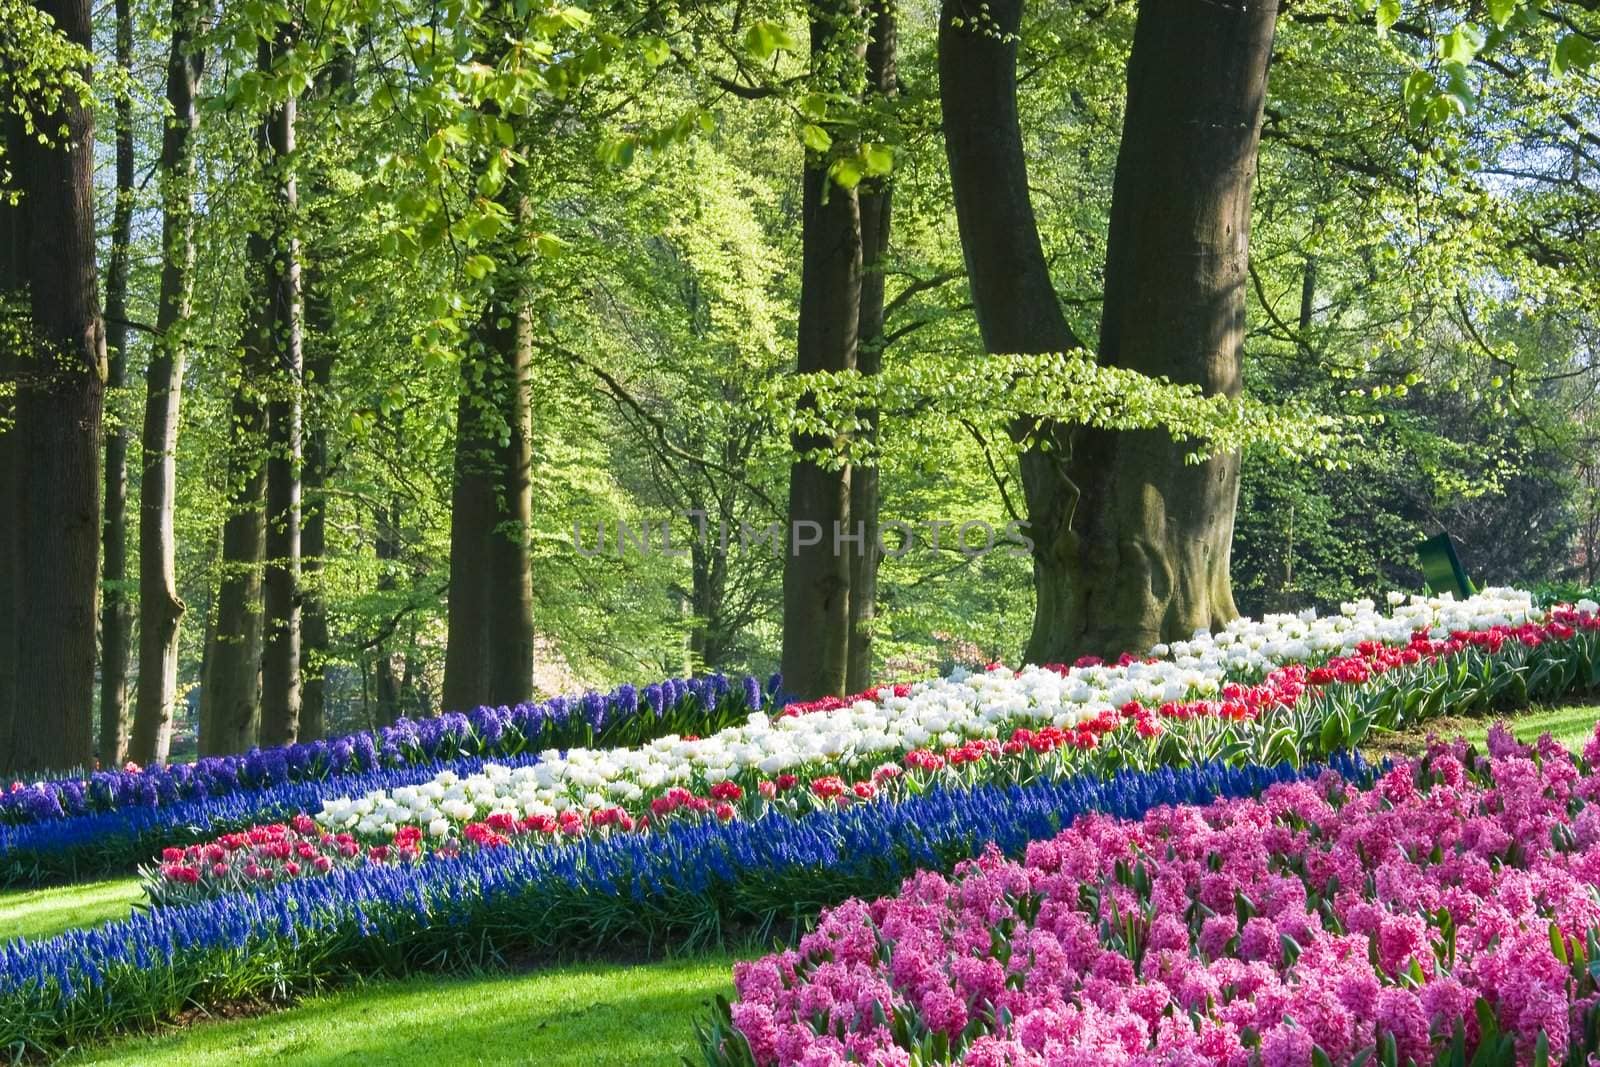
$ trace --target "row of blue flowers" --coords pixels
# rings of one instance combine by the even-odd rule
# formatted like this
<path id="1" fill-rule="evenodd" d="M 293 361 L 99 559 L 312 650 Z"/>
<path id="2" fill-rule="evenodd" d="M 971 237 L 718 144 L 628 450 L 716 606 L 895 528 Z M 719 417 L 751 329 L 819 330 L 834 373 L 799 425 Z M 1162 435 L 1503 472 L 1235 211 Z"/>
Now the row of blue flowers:
<path id="1" fill-rule="evenodd" d="M 489 707 L 419 719 L 402 718 L 391 726 L 352 735 L 132 771 L 114 770 L 27 785 L 0 793 L 0 824 L 24 824 L 136 808 L 154 808 L 343 775 L 436 763 L 463 757 L 510 757 L 551 748 L 632 744 L 671 732 L 709 733 L 735 722 L 751 711 L 767 709 L 777 697 L 778 677 L 774 676 L 765 687 L 753 676 L 736 682 L 717 674 L 695 679 L 672 679 L 640 689 L 626 684 L 607 694 L 595 693 L 511 707 Z"/>
<path id="2" fill-rule="evenodd" d="M 479 771 L 492 757 L 466 757 L 348 774 L 313 781 L 284 783 L 200 799 L 182 800 L 155 807 L 133 806 L 76 817 L 0 827 L 0 887 L 33 886 L 126 874 L 154 857 L 163 847 L 210 840 L 220 835 L 264 823 L 286 820 L 299 812 L 317 812 L 325 799 L 426 782 L 447 768 L 465 776 Z M 493 762 L 514 767 L 538 762 L 536 753 L 492 758 Z"/>
<path id="3" fill-rule="evenodd" d="M 363 867 L 182 906 L 159 908 L 120 922 L 0 947 L 0 1054 L 47 1053 L 114 1030 L 140 1027 L 195 1006 L 244 997 L 277 998 L 355 973 L 401 974 L 421 969 L 468 966 L 617 945 L 654 948 L 781 930 L 848 896 L 887 894 L 917 868 L 944 868 L 993 842 L 1010 854 L 1057 831 L 1081 813 L 1097 811 L 1135 819 L 1154 806 L 1256 794 L 1273 783 L 1318 775 L 1322 768 L 1213 765 L 1039 781 L 1022 787 L 940 788 L 895 804 L 869 804 L 792 819 L 774 814 L 752 823 L 693 823 L 650 835 L 625 835 L 555 847 L 490 850 L 403 867 Z M 1359 758 L 1337 755 L 1330 764 L 1349 779 L 1370 780 L 1370 770 Z"/>

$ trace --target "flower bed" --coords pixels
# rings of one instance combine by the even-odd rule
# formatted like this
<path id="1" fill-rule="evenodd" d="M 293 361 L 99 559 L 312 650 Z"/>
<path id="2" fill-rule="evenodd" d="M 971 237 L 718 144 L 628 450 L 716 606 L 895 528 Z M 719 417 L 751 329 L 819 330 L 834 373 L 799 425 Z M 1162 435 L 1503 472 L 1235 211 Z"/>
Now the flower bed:
<path id="1" fill-rule="evenodd" d="M 96 772 L 84 778 L 68 778 L 27 784 L 14 781 L 0 796 L 0 823 L 22 824 L 135 808 L 151 808 L 349 774 L 443 762 L 463 757 L 510 757 L 552 746 L 636 744 L 659 734 L 714 731 L 770 704 L 778 679 L 765 688 L 750 676 L 735 684 L 721 674 L 698 679 L 670 680 L 640 689 L 627 684 L 607 695 L 591 692 L 579 698 L 558 698 L 542 703 L 472 710 L 416 720 L 404 718 L 378 731 L 157 767 Z"/>
<path id="2" fill-rule="evenodd" d="M 1266 763 L 1302 761 L 1360 743 L 1373 726 L 1392 728 L 1446 709 L 1469 712 L 1600 685 L 1600 615 L 1562 609 L 1540 623 L 1496 624 L 1482 630 L 1409 631 L 1397 647 L 1366 635 L 1395 628 L 1350 626 L 1344 632 L 1352 650 L 1310 667 L 1297 663 L 1271 669 L 1256 685 L 1228 682 L 1181 662 L 1195 653 L 1182 648 L 1178 660 L 961 674 L 796 717 L 751 716 L 748 722 L 703 739 L 666 737 L 636 749 L 549 751 L 535 764 L 513 771 L 489 765 L 472 777 L 446 772 L 428 784 L 327 800 L 317 818 L 325 827 L 373 839 L 413 825 L 441 840 L 482 819 L 564 821 L 568 833 L 592 827 L 652 827 L 674 816 L 755 817 L 774 805 L 792 811 L 922 788 L 939 778 L 1006 783 L 1090 769 L 1147 768 L 1227 759 Z"/>
<path id="3" fill-rule="evenodd" d="M 554 848 L 485 850 L 418 864 L 368 865 L 186 905 L 157 908 L 126 920 L 41 941 L 0 945 L 0 1050 L 48 1052 L 114 1030 L 144 1026 L 186 1008 L 250 996 L 282 997 L 348 973 L 405 973 L 416 969 L 482 965 L 506 954 L 555 953 L 622 943 L 639 947 L 717 939 L 740 929 L 754 933 L 783 928 L 853 894 L 888 892 L 914 869 L 946 866 L 993 844 L 1012 855 L 1091 810 L 1136 817 L 1153 806 L 1251 794 L 1301 775 L 1293 768 L 1212 766 L 1042 782 L 1016 788 L 938 789 L 897 804 L 866 805 L 794 819 L 773 815 L 759 821 L 674 826 L 663 833 L 581 841 Z M 1362 775 L 1363 765 L 1342 758 L 1335 763 L 1345 775 Z"/>
<path id="4" fill-rule="evenodd" d="M 388 770 L 379 770 L 318 781 L 292 783 L 152 807 L 137 807 L 16 826 L 0 825 L 0 886 L 32 886 L 126 874 L 168 846 L 181 846 L 319 809 L 324 799 L 352 789 L 392 789 L 431 780 L 446 766 L 436 763 Z M 484 758 L 468 757 L 447 764 L 459 773 L 471 774 L 485 766 Z M 535 760 L 533 755 L 495 761 L 514 768 Z"/>
<path id="5" fill-rule="evenodd" d="M 1370 791 L 1354 790 L 1336 776 L 1272 787 L 1261 798 L 1151 811 L 1138 821 L 1096 815 L 1028 848 L 1021 863 L 992 852 L 957 867 L 952 877 L 920 872 L 893 898 L 835 908 L 795 949 L 735 968 L 738 1003 L 722 1009 L 706 1036 L 712 1063 L 762 1065 L 961 1063 L 991 1067 L 1077 1063 L 1263 1065 L 1595 1062 L 1600 956 L 1600 730 L 1581 765 L 1547 738 L 1529 749 L 1498 727 L 1482 760 L 1462 744 L 1434 746 L 1424 760 L 1395 767 Z"/>

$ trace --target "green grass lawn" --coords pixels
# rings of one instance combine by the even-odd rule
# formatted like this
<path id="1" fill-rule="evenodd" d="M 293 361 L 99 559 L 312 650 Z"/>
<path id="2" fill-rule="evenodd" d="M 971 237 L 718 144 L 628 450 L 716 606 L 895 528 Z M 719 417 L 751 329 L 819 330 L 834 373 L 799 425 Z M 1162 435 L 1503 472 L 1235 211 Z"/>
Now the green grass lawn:
<path id="1" fill-rule="evenodd" d="M 71 928 L 88 926 L 128 916 L 134 903 L 143 899 L 137 879 L 127 878 L 108 881 L 39 890 L 0 893 L 0 944 L 17 937 L 37 938 L 50 936 Z"/>
<path id="2" fill-rule="evenodd" d="M 1475 743 L 1482 744 L 1490 727 L 1499 718 L 1505 718 L 1517 739 L 1530 742 L 1545 732 L 1551 733 L 1555 740 L 1571 750 L 1580 751 L 1593 734 L 1596 722 L 1600 720 L 1600 704 L 1557 708 L 1537 708 L 1516 716 L 1444 717 L 1431 720 L 1420 727 L 1387 735 L 1369 748 L 1375 755 L 1392 755 L 1412 753 L 1422 750 L 1430 733 L 1446 738 L 1462 736 Z"/>
<path id="3" fill-rule="evenodd" d="M 648 964 L 584 964 L 522 974 L 459 979 L 428 977 L 374 984 L 312 998 L 290 1008 L 251 1018 L 201 1022 L 183 1030 L 101 1046 L 63 1062 L 188 1067 L 221 1067 L 247 1063 L 341 1064 L 411 1064 L 444 1067 L 456 1064 L 536 1064 L 548 1067 L 618 1067 L 679 1064 L 682 1056 L 697 1056 L 694 1027 L 716 993 L 731 994 L 732 958 L 703 957 Z"/>

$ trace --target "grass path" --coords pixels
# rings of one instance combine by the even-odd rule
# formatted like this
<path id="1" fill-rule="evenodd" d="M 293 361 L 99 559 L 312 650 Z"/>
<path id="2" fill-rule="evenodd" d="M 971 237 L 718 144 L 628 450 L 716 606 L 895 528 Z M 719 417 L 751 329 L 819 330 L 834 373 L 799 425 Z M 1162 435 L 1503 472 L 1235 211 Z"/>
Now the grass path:
<path id="1" fill-rule="evenodd" d="M 114 880 L 38 890 L 15 891 L 0 893 L 0 945 L 18 937 L 37 938 L 51 936 L 69 929 L 95 925 L 105 921 L 128 917 L 134 903 L 143 899 L 137 878 L 123 878 Z"/>
<path id="2" fill-rule="evenodd" d="M 444 1067 L 457 1064 L 536 1064 L 546 1067 L 666 1067 L 698 1054 L 693 1028 L 716 993 L 731 994 L 732 958 L 701 957 L 650 964 L 583 964 L 523 974 L 457 979 L 426 977 L 350 989 L 307 1000 L 293 1007 L 254 1018 L 199 1023 L 185 1030 L 99 1046 L 64 1063 L 142 1065 L 153 1067 L 234 1067 L 239 1064 L 286 1063 L 316 1067 L 399 1064 Z"/>

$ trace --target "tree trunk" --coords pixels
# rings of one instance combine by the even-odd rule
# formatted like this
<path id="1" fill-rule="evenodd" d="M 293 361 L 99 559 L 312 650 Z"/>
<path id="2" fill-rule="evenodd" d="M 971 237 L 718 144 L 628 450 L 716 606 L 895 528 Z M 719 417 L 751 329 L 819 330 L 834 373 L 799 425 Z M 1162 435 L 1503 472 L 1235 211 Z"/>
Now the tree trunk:
<path id="1" fill-rule="evenodd" d="M 807 460 L 796 460 L 790 467 L 789 508 L 790 526 L 784 559 L 782 670 L 784 691 L 801 699 L 844 694 L 848 667 L 852 556 L 863 547 L 859 541 L 844 541 L 858 533 L 851 518 L 851 472 L 848 466 L 831 469 Z M 863 259 L 861 202 L 856 188 L 846 190 L 830 180 L 824 157 L 808 151 L 803 175 L 802 266 L 796 372 L 847 371 L 857 366 Z M 833 47 L 837 24 L 848 21 L 850 0 L 844 0 L 811 22 L 813 68 L 821 66 Z M 831 448 L 835 442 L 815 435 L 796 435 L 792 443 L 796 452 Z"/>
<path id="2" fill-rule="evenodd" d="M 216 617 L 203 683 L 203 710 L 199 749 L 204 756 L 243 752 L 256 743 L 260 726 L 262 618 L 261 614 L 262 566 L 265 549 L 265 465 L 260 455 L 266 414 L 247 367 L 243 372 L 232 404 L 233 445 L 229 461 L 230 501 L 224 528 Z M 248 254 L 253 262 L 265 252 L 260 238 L 252 236 Z M 251 325 L 250 346 L 259 346 L 259 334 L 270 327 L 258 321 Z M 263 312 L 258 308 L 253 313 L 259 321 Z"/>
<path id="3" fill-rule="evenodd" d="M 326 546 L 326 484 L 329 464 L 328 429 L 320 404 L 313 398 L 305 444 L 301 546 L 302 558 L 302 671 L 303 683 L 299 738 L 308 742 L 326 737 L 326 700 L 325 677 L 330 637 L 321 577 Z M 334 363 L 333 312 L 319 278 L 308 278 L 306 298 L 306 373 L 308 396 L 328 396 Z"/>
<path id="4" fill-rule="evenodd" d="M 374 548 L 380 571 L 377 586 L 379 593 L 391 593 L 398 585 L 396 572 L 400 555 L 399 531 L 400 511 L 397 501 L 391 501 L 390 505 L 377 512 Z M 376 712 L 378 725 L 391 725 L 398 718 L 401 686 L 400 673 L 396 668 L 396 657 L 385 638 L 376 648 L 377 667 L 376 674 Z"/>
<path id="5" fill-rule="evenodd" d="M 330 637 L 322 580 L 323 560 L 326 550 L 326 483 L 330 473 L 328 410 L 332 395 L 332 379 L 337 353 L 337 320 L 331 296 L 327 264 L 334 251 L 323 242 L 307 250 L 303 299 L 306 327 L 305 346 L 306 414 L 301 536 L 302 595 L 302 702 L 299 737 L 306 742 L 326 737 L 326 674 Z M 345 102 L 354 76 L 354 56 L 342 50 L 331 65 L 318 95 L 336 106 Z M 323 206 L 327 199 L 326 175 L 319 172 L 311 189 L 312 212 Z"/>
<path id="6" fill-rule="evenodd" d="M 873 680 L 877 577 L 882 555 L 878 547 L 880 491 L 879 470 L 876 460 L 872 463 L 851 470 L 851 518 L 864 532 L 864 547 L 850 555 L 849 639 L 846 690 L 852 694 L 866 690 Z M 863 375 L 877 375 L 882 368 L 885 303 L 885 261 L 891 233 L 892 189 L 889 179 L 869 179 L 860 190 L 863 267 L 858 332 L 858 371 Z M 892 0 L 874 0 L 871 36 L 867 49 L 868 96 L 888 99 L 897 94 L 896 25 Z M 877 440 L 879 413 L 875 408 L 862 412 L 863 434 L 872 442 Z"/>
<path id="7" fill-rule="evenodd" d="M 1172 0 L 1148 0 L 1141 6 L 1129 76 L 1129 102 L 1114 194 L 1100 354 L 1103 361 L 1229 393 L 1238 389 L 1250 194 L 1276 4 L 1227 9 Z M 1134 650 L 1217 623 L 1235 614 L 1226 572 L 1238 478 L 1236 455 L 1190 467 L 1165 432 L 1116 433 L 1045 425 L 1036 429 L 1049 448 L 1032 447 L 1021 459 L 1038 601 L 1026 658 L 1034 663 Z M 980 328 L 988 352 L 1032 353 L 1081 348 L 1054 298 L 1028 195 L 1015 98 L 1015 34 L 1021 23 L 1021 0 L 987 5 L 996 34 L 983 33 L 966 5 L 950 0 L 940 23 L 941 94 L 958 218 Z"/>
<path id="8" fill-rule="evenodd" d="M 535 639 L 531 560 L 528 543 L 532 525 L 532 458 L 531 385 L 533 328 L 526 276 L 528 263 L 511 264 L 510 294 L 503 296 L 498 290 L 488 316 L 479 324 L 483 346 L 499 360 L 499 397 L 505 433 L 497 446 L 496 527 L 490 539 L 489 703 L 511 705 L 533 698 Z M 519 196 L 513 214 L 528 224 L 527 200 Z"/>
<path id="9" fill-rule="evenodd" d="M 445 710 L 466 710 L 481 705 L 513 704 L 531 699 L 533 689 L 534 635 L 531 561 L 527 544 L 532 518 L 532 444 L 531 405 L 532 322 L 526 263 L 508 240 L 498 247 L 497 267 L 484 308 L 468 338 L 458 416 L 451 526 L 451 576 L 444 700 Z M 503 188 L 499 200 L 511 216 L 526 222 L 529 208 L 514 176 Z"/>
<path id="10" fill-rule="evenodd" d="M 295 233 L 297 196 L 292 157 L 295 150 L 296 99 L 292 94 L 267 117 L 262 133 L 269 155 L 275 201 L 263 297 L 271 305 L 271 350 L 263 364 L 272 368 L 267 411 L 267 468 L 262 689 L 261 744 L 268 747 L 293 743 L 298 735 L 301 701 L 300 674 L 301 401 L 303 365 L 301 321 L 299 242 Z M 281 31 L 277 47 L 263 42 L 258 59 L 261 70 L 270 70 L 278 53 L 290 44 L 289 30 Z"/>
<path id="11" fill-rule="evenodd" d="M 127 590 L 127 457 L 129 430 L 120 410 L 115 413 L 105 435 L 105 450 L 102 542 L 103 594 L 101 610 L 101 685 L 99 757 L 106 767 L 121 767 L 126 755 L 128 721 L 127 690 L 133 610 Z M 131 96 L 120 92 L 115 102 L 115 198 L 111 236 L 111 257 L 107 272 L 106 322 L 108 365 L 107 389 L 120 409 L 120 394 L 126 384 L 128 328 L 128 279 L 134 192 L 134 154 Z M 131 73 L 133 32 L 130 0 L 115 0 L 115 64 L 124 75 Z"/>
<path id="12" fill-rule="evenodd" d="M 10 610 L 15 611 L 16 661 L 14 707 L 29 709 L 28 720 L 16 723 L 14 768 L 29 770 L 87 765 L 93 756 L 97 618 L 101 521 L 101 422 L 107 367 L 95 261 L 92 101 L 67 92 L 57 100 L 37 101 L 36 127 L 53 137 L 49 145 L 24 136 L 10 160 L 23 196 L 29 231 L 21 265 L 28 290 L 31 342 L 16 380 L 14 438 L 14 500 L 6 502 L 19 547 Z M 37 0 L 36 5 L 75 46 L 91 46 L 91 15 L 88 0 Z"/>
<path id="13" fill-rule="evenodd" d="M 149 363 L 142 437 L 142 480 L 140 514 L 140 668 L 132 748 L 133 758 L 142 764 L 166 760 L 177 687 L 180 623 L 186 606 L 178 594 L 175 557 L 176 456 L 195 255 L 193 236 L 194 170 L 191 148 L 200 117 L 197 104 L 204 52 L 193 45 L 202 11 L 193 0 L 174 0 L 166 101 L 171 111 L 164 126 L 160 165 L 163 205 L 162 244 L 163 262 L 157 324 L 158 335 Z"/>
<path id="14" fill-rule="evenodd" d="M 1130 59 L 1128 104 L 1114 187 L 1099 354 L 1103 363 L 1201 386 L 1208 395 L 1240 393 L 1252 189 L 1278 4 L 1275 0 L 1240 6 L 1195 4 L 1187 0 L 1147 0 L 1141 5 Z M 1162 431 L 1112 432 L 1083 429 L 1076 433 L 1068 475 L 1080 488 L 1074 525 L 1077 550 L 1065 568 L 1056 611 L 1066 624 L 1048 635 L 1035 632 L 1031 655 L 1059 659 L 1078 653 L 1143 652 L 1155 643 L 1220 625 L 1236 615 L 1228 569 L 1240 471 L 1238 454 L 1214 457 L 1198 465 L 1185 462 L 1189 450 Z"/>
<path id="15" fill-rule="evenodd" d="M 16 668 L 16 570 L 20 548 L 15 521 L 0 522 L 0 772 L 12 770 L 15 756 L 14 724 Z M 16 188 L 0 173 L 0 329 L 6 336 L 27 336 L 26 287 L 23 264 L 26 237 L 26 213 L 10 199 Z M 16 506 L 14 394 L 0 389 L 0 507 L 10 509 Z M 10 153 L 24 136 L 20 119 L 9 111 L 6 87 L 0 82 L 0 141 Z M 21 355 L 8 346 L 0 346 L 0 382 L 14 384 L 21 364 Z"/>
<path id="16" fill-rule="evenodd" d="M 985 6 L 994 33 L 979 18 L 978 9 L 958 0 L 945 0 L 939 31 L 940 85 L 945 137 L 958 223 L 973 302 L 986 352 L 1000 354 L 1062 352 L 1083 347 L 1061 313 L 1038 235 L 1029 189 L 1016 97 L 1016 54 L 1023 9 L 1022 0 L 1000 0 Z M 1019 463 L 1032 550 L 1036 603 L 1034 635 L 1026 655 L 1030 662 L 1041 662 L 1034 645 L 1063 625 L 1055 613 L 1057 581 L 1072 548 L 1070 521 L 1075 491 L 1063 468 L 1067 428 L 1050 423 L 1014 428 L 1019 436 L 1033 431 L 1037 442 L 1023 452 Z"/>
<path id="17" fill-rule="evenodd" d="M 495 525 L 495 491 L 491 473 L 492 444 L 485 425 L 491 416 L 483 396 L 486 361 L 470 347 L 462 365 L 461 395 L 458 400 L 457 427 L 451 509 L 450 577 L 443 709 L 465 711 L 486 703 L 489 698 L 488 662 L 489 544 Z"/>

